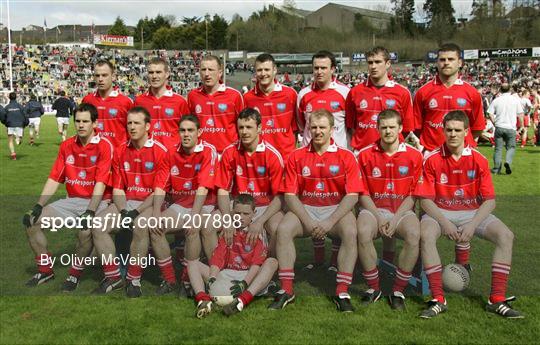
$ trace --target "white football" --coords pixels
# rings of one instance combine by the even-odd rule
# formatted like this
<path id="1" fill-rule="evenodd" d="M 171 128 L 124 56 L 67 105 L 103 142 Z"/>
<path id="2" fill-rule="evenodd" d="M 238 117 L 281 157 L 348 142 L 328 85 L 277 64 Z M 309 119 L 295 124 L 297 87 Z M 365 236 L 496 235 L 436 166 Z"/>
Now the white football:
<path id="1" fill-rule="evenodd" d="M 234 298 L 234 297 L 230 295 L 226 296 L 228 295 L 224 296 L 213 296 L 212 298 L 213 300 L 218 306 L 223 307 L 233 302 Z"/>
<path id="2" fill-rule="evenodd" d="M 459 264 L 453 263 L 445 266 L 442 273 L 443 287 L 446 290 L 452 292 L 460 292 L 464 290 L 469 286 L 470 282 L 470 278 L 469 273 L 464 266 Z"/>

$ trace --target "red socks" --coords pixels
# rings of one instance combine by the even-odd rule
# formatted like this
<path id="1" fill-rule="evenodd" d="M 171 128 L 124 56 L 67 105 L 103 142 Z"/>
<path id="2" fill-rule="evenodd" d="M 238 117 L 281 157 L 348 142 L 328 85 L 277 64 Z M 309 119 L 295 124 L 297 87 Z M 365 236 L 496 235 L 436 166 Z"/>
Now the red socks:
<path id="1" fill-rule="evenodd" d="M 176 284 L 176 279 L 173 265 L 171 256 L 168 257 L 162 260 L 157 260 L 157 263 L 160 269 L 163 279 L 171 284 Z"/>
<path id="2" fill-rule="evenodd" d="M 378 291 L 380 290 L 380 285 L 379 278 L 378 269 L 376 266 L 373 270 L 369 271 L 363 271 L 362 275 L 366 281 L 367 285 L 372 289 Z"/>
<path id="3" fill-rule="evenodd" d="M 352 273 L 340 272 L 338 272 L 336 276 L 336 284 L 337 282 L 336 289 L 336 296 L 338 296 L 342 293 L 348 293 L 348 289 L 350 285 L 352 282 L 353 277 Z"/>
<path id="4" fill-rule="evenodd" d="M 287 294 L 292 295 L 293 293 L 293 286 L 295 274 L 293 269 L 282 269 L 278 270 L 278 275 L 281 285 L 281 289 L 283 289 Z"/>
<path id="5" fill-rule="evenodd" d="M 510 272 L 510 265 L 502 263 L 492 263 L 492 277 L 490 299 L 490 303 L 496 303 L 504 301 L 506 298 L 506 293 L 508 277 Z"/>
<path id="6" fill-rule="evenodd" d="M 442 265 L 434 265 L 436 266 L 426 267 L 425 270 L 426 275 L 429 282 L 429 286 L 433 297 L 435 299 L 441 303 L 445 302 L 443 287 L 442 280 Z"/>

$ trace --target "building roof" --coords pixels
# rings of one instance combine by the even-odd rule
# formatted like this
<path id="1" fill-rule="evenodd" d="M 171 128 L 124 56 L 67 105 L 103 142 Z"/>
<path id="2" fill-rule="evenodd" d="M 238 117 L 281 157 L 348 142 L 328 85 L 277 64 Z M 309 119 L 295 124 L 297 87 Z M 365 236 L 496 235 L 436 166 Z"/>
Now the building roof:
<path id="1" fill-rule="evenodd" d="M 360 14 L 367 17 L 381 18 L 388 19 L 392 18 L 392 14 L 380 11 L 373 10 L 355 7 L 344 5 L 333 3 L 330 2 L 316 11 L 314 13 L 319 11 L 324 8 L 329 7 L 333 7 L 343 9 L 351 12 Z"/>

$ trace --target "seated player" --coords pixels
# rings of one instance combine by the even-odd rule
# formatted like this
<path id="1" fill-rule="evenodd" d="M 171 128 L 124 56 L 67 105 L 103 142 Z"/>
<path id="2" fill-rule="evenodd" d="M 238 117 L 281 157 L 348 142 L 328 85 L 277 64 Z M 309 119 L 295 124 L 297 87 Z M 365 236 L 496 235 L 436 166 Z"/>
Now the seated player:
<path id="1" fill-rule="evenodd" d="M 145 221 L 138 221 L 138 217 L 146 218 L 151 217 L 160 218 L 169 171 L 167 149 L 160 143 L 149 138 L 151 116 L 144 107 L 134 107 L 127 112 L 127 129 L 130 140 L 116 149 L 112 163 L 113 191 L 113 199 L 114 203 L 97 216 L 105 218 L 109 214 L 119 214 L 123 222 L 127 223 L 133 234 L 130 250 L 126 292 L 129 297 L 139 297 L 142 293 L 140 281 L 142 274 L 141 259 L 147 255 L 149 244 L 149 230 Z M 93 228 L 92 234 L 95 247 L 98 254 L 101 259 L 105 276 L 94 293 L 104 294 L 123 287 L 118 262 L 112 260 L 116 255 L 115 245 L 110 234 L 119 230 L 109 222 L 102 228 Z"/>
<path id="2" fill-rule="evenodd" d="M 416 192 L 421 199 L 421 205 L 426 213 L 421 219 L 421 250 L 422 260 L 433 298 L 428 304 L 428 308 L 421 313 L 421 318 L 432 318 L 447 310 L 447 303 L 445 299 L 442 284 L 442 267 L 436 244 L 439 237 L 444 235 L 457 243 L 468 243 L 474 235 L 491 242 L 495 245 L 492 261 L 491 291 L 486 310 L 508 318 L 523 318 L 522 314 L 510 306 L 509 302 L 515 300 L 515 297 L 506 298 L 507 283 L 510 272 L 514 234 L 502 221 L 491 214 L 495 208 L 495 194 L 487 159 L 478 152 L 464 143 L 469 130 L 469 119 L 462 111 L 451 111 L 444 117 L 443 124 L 445 139 L 443 146 L 429 154 L 425 159 L 423 177 L 418 183 Z"/>
<path id="3" fill-rule="evenodd" d="M 35 255 L 38 271 L 25 285 L 30 286 L 36 286 L 46 282 L 54 277 L 51 254 L 47 248 L 47 241 L 42 228 L 44 218 L 56 217 L 65 219 L 69 217 L 82 218 L 86 219 L 78 230 L 78 241 L 75 253 L 76 260 L 72 261 L 72 266 L 69 271 L 69 276 L 62 286 L 62 291 L 74 291 L 78 285 L 83 269 L 82 260 L 92 252 L 92 237 L 87 223 L 94 215 L 107 207 L 107 202 L 102 200 L 103 194 L 110 179 L 110 174 L 113 148 L 109 141 L 95 132 L 97 126 L 98 110 L 92 105 L 83 103 L 75 111 L 75 126 L 78 134 L 61 143 L 58 155 L 36 205 L 23 218 L 30 245 Z M 47 202 L 56 192 L 61 182 L 65 184 L 68 197 L 54 202 L 46 206 Z"/>
<path id="4" fill-rule="evenodd" d="M 352 210 L 358 200 L 358 194 L 364 192 L 357 161 L 351 151 L 337 146 L 332 138 L 334 127 L 334 117 L 327 109 L 318 109 L 311 114 L 309 123 L 312 140 L 309 145 L 294 151 L 289 157 L 286 167 L 285 179 L 281 188 L 290 211 L 285 216 L 278 226 L 276 251 L 279 264 L 279 276 L 281 287 L 269 309 L 282 309 L 289 303 L 293 302 L 295 298 L 293 287 L 296 252 L 294 242 L 295 237 L 311 237 L 317 239 L 324 239 L 328 236 L 341 239 L 341 245 L 338 256 L 338 265 L 336 295 L 334 299 L 338 309 L 343 312 L 354 312 L 347 289 L 351 283 L 357 255 L 357 235 L 354 216 Z"/>
<path id="5" fill-rule="evenodd" d="M 161 227 L 150 230 L 151 245 L 162 274 L 163 280 L 156 293 L 160 295 L 176 291 L 177 285 L 169 245 L 165 234 L 184 232 L 186 240 L 185 245 L 185 260 L 197 260 L 201 251 L 201 239 L 206 257 L 211 257 L 213 251 L 217 244 L 217 232 L 212 228 L 213 218 L 208 219 L 213 212 L 216 199 L 215 194 L 212 190 L 214 186 L 214 174 L 217 155 L 215 147 L 199 139 L 201 135 L 200 123 L 197 117 L 193 115 L 184 115 L 181 119 L 179 128 L 181 141 L 178 145 L 178 150 L 169 150 L 170 181 L 168 191 L 173 202 L 167 209 L 162 212 L 162 220 L 170 217 L 175 220 L 175 224 L 164 223 Z M 185 281 L 190 282 L 186 273 Z M 199 228 L 193 227 L 199 225 Z"/>
<path id="6" fill-rule="evenodd" d="M 377 124 L 380 139 L 360 151 L 358 159 L 365 188 L 369 193 L 360 197 L 361 210 L 357 218 L 358 238 L 358 251 L 360 263 L 363 267 L 363 275 L 369 287 L 364 296 L 365 304 L 376 302 L 381 297 L 381 293 L 377 263 L 377 254 L 372 241 L 380 236 L 388 238 L 400 238 L 404 240 L 404 245 L 399 257 L 395 280 L 390 297 L 390 304 L 393 309 L 404 309 L 405 296 L 403 292 L 408 283 L 417 260 L 419 251 L 420 224 L 413 210 L 415 201 L 411 195 L 422 172 L 422 156 L 421 152 L 399 140 L 402 127 L 401 117 L 396 110 L 384 110 L 378 115 Z"/>
<path id="7" fill-rule="evenodd" d="M 224 313 L 229 316 L 242 311 L 253 299 L 255 295 L 265 289 L 277 269 L 277 260 L 273 258 L 267 258 L 267 249 L 261 238 L 257 239 L 255 245 L 251 245 L 248 240 L 248 227 L 251 223 L 255 214 L 255 202 L 253 197 L 247 194 L 240 194 L 235 199 L 233 207 L 234 216 L 239 219 L 239 223 L 234 233 L 232 246 L 227 245 L 225 238 L 221 237 L 208 266 L 197 260 L 188 261 L 188 270 L 191 283 L 195 293 L 195 300 L 197 304 L 197 317 L 202 318 L 208 315 L 212 308 L 212 291 L 224 291 L 223 287 L 229 286 L 230 295 L 235 297 L 233 301 L 223 309 Z M 209 294 L 205 289 L 205 281 L 209 286 Z M 233 223 L 238 222 L 235 218 Z"/>

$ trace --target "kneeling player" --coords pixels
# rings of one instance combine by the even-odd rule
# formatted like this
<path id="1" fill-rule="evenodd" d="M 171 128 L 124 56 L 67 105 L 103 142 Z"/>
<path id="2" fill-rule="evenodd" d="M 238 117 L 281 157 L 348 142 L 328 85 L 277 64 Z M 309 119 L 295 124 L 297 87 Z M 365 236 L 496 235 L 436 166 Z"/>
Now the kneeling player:
<path id="1" fill-rule="evenodd" d="M 36 286 L 54 278 L 51 255 L 47 249 L 47 241 L 42 229 L 44 225 L 43 220 L 48 219 L 50 223 L 55 217 L 64 219 L 81 217 L 87 220 L 79 220 L 82 226 L 78 230 L 78 240 L 75 259 L 69 272 L 69 276 L 62 286 L 62 291 L 74 291 L 78 285 L 83 268 L 84 258 L 92 252 L 92 239 L 88 221 L 97 212 L 106 208 L 106 202 L 101 201 L 106 186 L 109 182 L 113 148 L 109 141 L 94 132 L 97 125 L 98 111 L 93 105 L 83 103 L 75 111 L 75 126 L 78 134 L 61 143 L 58 155 L 38 202 L 23 218 L 30 245 L 35 255 L 38 271 L 25 285 L 30 286 Z M 50 197 L 54 195 L 60 183 L 65 183 L 68 198 L 56 201 L 49 205 L 45 206 Z"/>
<path id="2" fill-rule="evenodd" d="M 180 233 L 183 229 L 186 240 L 185 249 L 185 259 L 189 261 L 198 259 L 201 251 L 201 238 L 206 256 L 210 258 L 217 243 L 217 231 L 212 227 L 213 219 L 212 214 L 216 200 L 215 194 L 212 190 L 214 186 L 214 174 L 217 155 L 215 147 L 199 139 L 201 134 L 199 119 L 193 115 L 185 115 L 181 118 L 179 128 L 181 141 L 178 145 L 178 149 L 169 151 L 170 181 L 169 193 L 174 203 L 162 213 L 162 219 L 174 219 L 176 224 L 164 224 L 159 228 L 151 229 L 150 236 L 153 251 L 162 274 L 163 280 L 157 291 L 160 295 L 176 291 L 176 280 L 169 246 L 165 234 Z M 181 278 L 189 283 L 189 277 Z"/>
<path id="3" fill-rule="evenodd" d="M 495 207 L 495 195 L 487 159 L 478 152 L 464 144 L 469 128 L 468 117 L 461 111 L 450 111 L 443 120 L 445 144 L 427 156 L 424 162 L 423 182 L 419 180 L 417 194 L 422 198 L 421 205 L 426 213 L 421 220 L 421 253 L 423 263 L 433 298 L 429 303 L 428 308 L 421 313 L 421 318 L 431 318 L 448 309 L 442 286 L 441 262 L 436 245 L 437 240 L 442 234 L 458 243 L 467 243 L 476 235 L 495 244 L 495 249 L 492 261 L 492 274 L 491 291 L 486 310 L 508 318 L 522 318 L 521 313 L 514 309 L 509 304 L 515 297 L 506 298 L 507 281 L 510 271 L 514 235 L 511 230 L 491 213 Z"/>
<path id="4" fill-rule="evenodd" d="M 234 233 L 232 246 L 227 245 L 225 238 L 221 237 L 209 263 L 210 267 L 197 260 L 189 261 L 188 270 L 191 283 L 196 294 L 195 299 L 197 306 L 197 317 L 202 318 L 211 312 L 212 304 L 212 291 L 223 290 L 216 287 L 230 286 L 230 294 L 236 298 L 229 304 L 224 307 L 224 313 L 229 316 L 241 311 L 253 300 L 254 296 L 266 287 L 277 269 L 277 260 L 273 258 L 267 258 L 267 248 L 259 237 L 253 246 L 249 243 L 247 230 L 255 214 L 255 202 L 252 196 L 245 194 L 240 194 L 235 199 L 233 209 L 235 217 L 240 216 L 239 226 Z M 205 292 L 205 281 L 209 286 L 209 293 Z"/>
<path id="5" fill-rule="evenodd" d="M 415 200 L 411 195 L 422 172 L 422 156 L 421 152 L 399 140 L 399 135 L 402 130 L 401 118 L 398 112 L 391 110 L 384 110 L 379 115 L 377 121 L 377 128 L 381 139 L 360 151 L 358 158 L 364 184 L 370 195 L 360 196 L 360 202 L 363 209 L 359 213 L 357 222 L 358 234 L 358 248 L 359 258 L 363 268 L 363 275 L 369 287 L 363 299 L 366 304 L 376 302 L 381 296 L 377 263 L 377 255 L 372 241 L 381 235 L 387 238 L 392 238 L 396 235 L 405 241 L 400 255 L 390 302 L 392 309 L 403 309 L 405 297 L 403 292 L 410 278 L 418 257 L 419 247 L 420 224 L 413 210 Z"/>
<path id="6" fill-rule="evenodd" d="M 320 109 L 312 113 L 309 124 L 312 140 L 308 145 L 293 152 L 289 157 L 286 167 L 285 179 L 281 189 L 285 196 L 285 200 L 290 210 L 278 225 L 276 250 L 279 263 L 279 277 L 282 288 L 268 309 L 282 309 L 296 298 L 293 291 L 294 267 L 296 256 L 294 238 L 310 236 L 315 239 L 325 239 L 327 235 L 341 239 L 341 245 L 338 256 L 338 265 L 336 295 L 334 299 L 339 311 L 352 313 L 353 309 L 347 287 L 351 284 L 357 253 L 355 218 L 351 211 L 358 200 L 358 194 L 364 191 L 357 162 L 352 152 L 336 145 L 332 138 L 334 127 L 334 117 L 328 110 Z"/>

